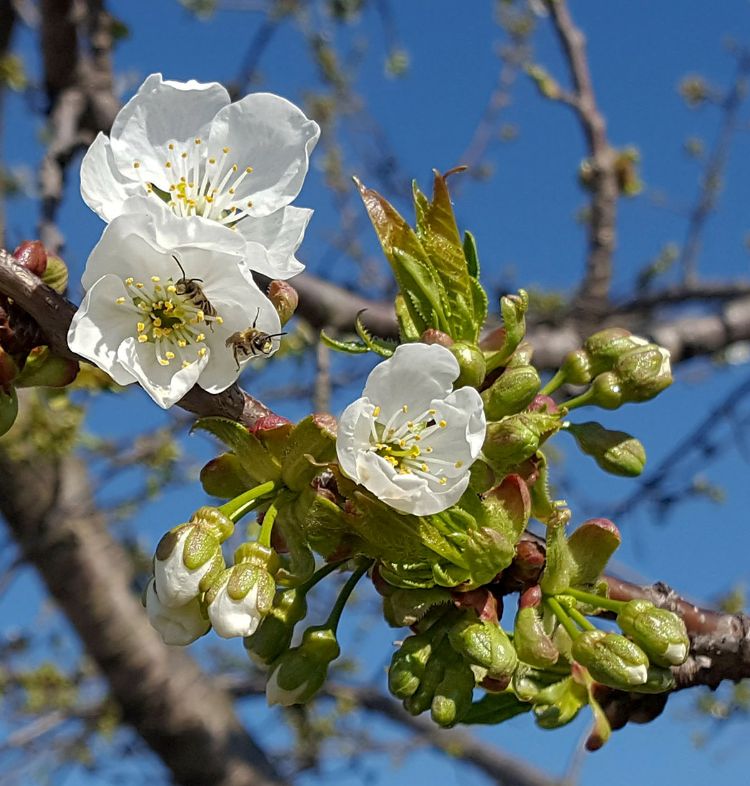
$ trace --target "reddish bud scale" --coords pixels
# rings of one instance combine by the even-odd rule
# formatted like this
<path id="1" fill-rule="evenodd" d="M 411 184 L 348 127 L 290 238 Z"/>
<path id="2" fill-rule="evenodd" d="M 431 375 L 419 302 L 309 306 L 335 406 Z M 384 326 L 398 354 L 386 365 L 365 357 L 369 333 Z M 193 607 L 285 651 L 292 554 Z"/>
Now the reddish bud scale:
<path id="1" fill-rule="evenodd" d="M 559 412 L 559 408 L 555 402 L 550 396 L 539 394 L 538 393 L 527 407 L 527 411 L 539 411 L 546 412 L 550 414 L 556 414 Z"/>
<path id="2" fill-rule="evenodd" d="M 429 328 L 424 331 L 420 337 L 420 341 L 425 344 L 432 345 L 437 344 L 448 348 L 454 344 L 454 340 L 447 334 L 442 331 L 433 328 Z"/>
<path id="3" fill-rule="evenodd" d="M 481 620 L 497 623 L 502 612 L 502 604 L 498 605 L 498 601 L 492 593 L 486 588 L 480 588 L 466 592 L 462 592 L 454 591 L 452 594 L 456 608 L 466 608 L 473 609 Z"/>
<path id="4" fill-rule="evenodd" d="M 542 601 L 542 591 L 540 585 L 534 585 L 522 593 L 519 599 L 519 609 L 530 608 L 540 608 Z"/>
<path id="5" fill-rule="evenodd" d="M 248 429 L 251 434 L 256 435 L 260 432 L 274 429 L 291 423 L 291 421 L 281 416 L 275 414 L 271 414 L 260 418 Z"/>
<path id="6" fill-rule="evenodd" d="M 33 241 L 24 241 L 13 251 L 13 256 L 18 264 L 24 267 L 37 276 L 41 277 L 47 269 L 47 253 L 43 244 L 38 240 Z"/>

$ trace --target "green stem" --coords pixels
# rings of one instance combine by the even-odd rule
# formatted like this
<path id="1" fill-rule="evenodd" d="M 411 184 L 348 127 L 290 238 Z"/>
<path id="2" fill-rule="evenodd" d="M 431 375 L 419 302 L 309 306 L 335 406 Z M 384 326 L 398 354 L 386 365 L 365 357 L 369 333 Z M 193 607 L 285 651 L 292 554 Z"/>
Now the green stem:
<path id="1" fill-rule="evenodd" d="M 347 562 L 348 558 L 325 564 L 319 569 L 306 581 L 296 587 L 296 590 L 302 594 L 305 594 L 324 578 Z"/>
<path id="2" fill-rule="evenodd" d="M 567 410 L 571 410 L 589 404 L 593 396 L 593 388 L 590 388 L 581 394 L 567 401 L 562 402 L 560 406 L 564 406 Z"/>
<path id="3" fill-rule="evenodd" d="M 550 395 L 556 391 L 565 382 L 566 376 L 562 370 L 558 370 L 540 391 L 540 395 Z"/>
<path id="4" fill-rule="evenodd" d="M 596 630 L 597 628 L 577 609 L 573 607 L 567 607 L 567 611 L 574 621 L 585 630 Z"/>
<path id="5" fill-rule="evenodd" d="M 581 602 L 600 608 L 616 612 L 619 612 L 625 604 L 625 601 L 619 601 L 591 593 L 571 588 L 567 588 L 562 594 L 568 595 Z"/>
<path id="6" fill-rule="evenodd" d="M 553 597 L 545 596 L 544 601 L 563 626 L 570 636 L 573 641 L 580 635 L 580 632 L 559 602 Z"/>
<path id="7" fill-rule="evenodd" d="M 243 516 L 254 508 L 260 499 L 273 491 L 276 487 L 275 481 L 269 481 L 251 489 L 222 505 L 219 510 L 226 515 L 234 524 Z"/>
<path id="8" fill-rule="evenodd" d="M 365 560 L 359 564 L 342 588 L 328 618 L 323 627 L 330 629 L 335 633 L 343 610 L 350 596 L 356 585 L 364 574 L 372 564 L 373 560 Z"/>
<path id="9" fill-rule="evenodd" d="M 278 509 L 274 503 L 272 503 L 265 513 L 260 533 L 258 538 L 258 542 L 261 546 L 270 547 L 271 541 L 272 529 L 276 518 L 278 514 Z"/>

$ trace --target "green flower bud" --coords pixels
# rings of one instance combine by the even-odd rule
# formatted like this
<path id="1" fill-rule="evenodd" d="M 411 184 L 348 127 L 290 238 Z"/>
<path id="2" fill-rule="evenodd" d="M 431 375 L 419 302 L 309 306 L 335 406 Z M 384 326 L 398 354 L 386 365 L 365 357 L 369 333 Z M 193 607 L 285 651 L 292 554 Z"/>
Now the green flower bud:
<path id="1" fill-rule="evenodd" d="M 494 622 L 467 617 L 458 622 L 450 629 L 448 636 L 451 646 L 470 663 L 487 670 L 487 676 L 496 679 L 509 678 L 513 673 L 518 662 L 516 651 L 504 630 Z"/>
<path id="2" fill-rule="evenodd" d="M 618 476 L 633 477 L 640 475 L 644 468 L 646 460 L 645 450 L 640 441 L 625 432 L 608 430 L 595 421 L 578 424 L 569 424 L 567 429 L 574 437 L 582 452 L 594 458 L 596 462 L 603 470 Z"/>
<path id="3" fill-rule="evenodd" d="M 655 664 L 665 667 L 680 665 L 688 658 L 690 644 L 684 621 L 679 616 L 668 610 L 659 608 L 647 600 L 637 599 L 630 601 L 622 608 L 617 617 L 617 623 L 623 631 L 637 642 Z"/>
<path id="4" fill-rule="evenodd" d="M 544 628 L 542 617 L 540 612 L 541 600 L 541 589 L 535 585 L 524 592 L 519 601 L 520 607 L 515 619 L 513 645 L 520 660 L 530 665 L 543 669 L 555 664 L 559 657 L 559 652 Z"/>
<path id="5" fill-rule="evenodd" d="M 591 366 L 592 376 L 596 376 L 602 372 L 612 370 L 618 358 L 630 350 L 648 343 L 645 339 L 631 334 L 628 330 L 620 328 L 607 328 L 592 335 L 584 343 L 584 350 L 588 355 Z"/>
<path id="6" fill-rule="evenodd" d="M 474 675 L 470 667 L 459 659 L 446 668 L 443 679 L 437 687 L 431 703 L 431 718 L 438 725 L 445 728 L 449 728 L 461 721 L 471 707 L 475 682 Z"/>
<path id="7" fill-rule="evenodd" d="M 478 387 L 484 379 L 486 371 L 485 359 L 481 350 L 475 345 L 462 342 L 456 342 L 447 348 L 455 355 L 459 365 L 460 373 L 454 384 L 455 389 L 465 386 Z"/>
<path id="8" fill-rule="evenodd" d="M 64 294 L 68 283 L 68 271 L 67 266 L 63 259 L 55 255 L 48 255 L 46 268 L 41 276 L 43 282 L 49 286 L 59 294 Z"/>
<path id="9" fill-rule="evenodd" d="M 625 402 L 642 402 L 652 399 L 670 385 L 672 381 L 669 352 L 665 348 L 652 344 L 635 348 L 619 357 L 613 369 L 614 373 L 619 377 L 623 395 Z"/>
<path id="10" fill-rule="evenodd" d="M 35 387 L 39 386 L 52 387 L 63 387 L 71 383 L 76 377 L 79 370 L 78 361 L 67 358 L 63 358 L 53 355 L 45 345 L 32 349 L 21 371 L 13 383 L 18 387 Z"/>
<path id="11" fill-rule="evenodd" d="M 0 388 L 0 436 L 6 433 L 14 423 L 18 413 L 18 403 L 16 391 L 11 386 L 9 392 L 5 394 L 4 389 Z"/>
<path id="12" fill-rule="evenodd" d="M 307 615 L 307 604 L 305 594 L 295 589 L 288 589 L 276 595 L 273 605 L 254 633 L 244 638 L 243 644 L 250 658 L 260 665 L 269 665 L 290 647 L 295 625 Z"/>
<path id="13" fill-rule="evenodd" d="M 506 369 L 502 375 L 487 389 L 481 393 L 486 415 L 488 420 L 499 420 L 505 416 L 517 413 L 527 407 L 541 387 L 541 381 L 538 373 L 533 366 L 527 365 Z"/>
<path id="14" fill-rule="evenodd" d="M 329 664 L 339 656 L 340 650 L 335 634 L 330 628 L 310 627 L 305 631 L 301 644 L 281 655 L 275 662 L 269 675 L 266 690 L 266 695 L 269 706 L 276 704 L 287 706 L 306 703 L 318 692 L 325 682 Z"/>
<path id="15" fill-rule="evenodd" d="M 488 425 L 483 450 L 485 457 L 492 468 L 500 474 L 504 474 L 536 453 L 543 441 L 560 428 L 561 422 L 559 417 L 545 412 L 521 412 Z"/>
<path id="16" fill-rule="evenodd" d="M 278 280 L 274 280 L 270 282 L 267 291 L 267 295 L 277 312 L 282 326 L 284 326 L 292 317 L 297 307 L 299 300 L 298 292 L 286 281 Z"/>
<path id="17" fill-rule="evenodd" d="M 573 642 L 571 651 L 574 659 L 587 668 L 591 675 L 596 681 L 617 689 L 630 690 L 645 683 L 648 678 L 648 657 L 638 645 L 621 635 L 597 630 L 582 632 Z"/>
<path id="18" fill-rule="evenodd" d="M 588 695 L 585 687 L 578 684 L 571 676 L 541 689 L 533 698 L 534 705 L 533 710 L 537 723 L 541 728 L 550 729 L 559 728 L 570 722 L 575 718 L 582 707 L 588 703 Z"/>
<path id="19" fill-rule="evenodd" d="M 231 499 L 240 495 L 254 485 L 253 481 L 243 469 L 240 461 L 235 453 L 224 453 L 211 460 L 200 470 L 200 482 L 205 492 L 209 495 L 223 499 Z"/>
<path id="20" fill-rule="evenodd" d="M 446 668 L 453 660 L 455 655 L 446 641 L 430 654 L 421 677 L 418 688 L 404 700 L 404 707 L 411 715 L 418 715 L 430 708 L 437 689 L 443 680 Z"/>
<path id="21" fill-rule="evenodd" d="M 579 385 L 588 384 L 593 378 L 591 361 L 587 352 L 582 349 L 570 351 L 565 358 L 560 368 L 560 373 L 569 384 Z"/>
<path id="22" fill-rule="evenodd" d="M 612 410 L 619 408 L 625 402 L 619 377 L 612 372 L 605 372 L 597 376 L 594 380 L 590 388 L 581 398 L 585 398 L 585 404 L 593 405 Z"/>
<path id="23" fill-rule="evenodd" d="M 404 700 L 414 695 L 420 686 L 425 674 L 426 665 L 433 651 L 431 636 L 426 634 L 411 636 L 404 641 L 399 650 L 394 653 L 388 673 L 388 683 L 390 692 L 397 698 Z"/>

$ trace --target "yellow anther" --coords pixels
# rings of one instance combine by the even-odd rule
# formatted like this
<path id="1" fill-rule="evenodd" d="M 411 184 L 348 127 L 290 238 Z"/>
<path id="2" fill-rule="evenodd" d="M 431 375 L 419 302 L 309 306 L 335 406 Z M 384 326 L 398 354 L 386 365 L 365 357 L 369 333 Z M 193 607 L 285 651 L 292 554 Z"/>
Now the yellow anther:
<path id="1" fill-rule="evenodd" d="M 437 414 L 437 410 L 433 408 L 432 408 L 428 410 L 428 414 L 433 415 Z"/>
<path id="2" fill-rule="evenodd" d="M 205 341 L 206 336 L 202 333 L 199 333 L 196 337 L 196 342 L 201 342 Z"/>
<path id="3" fill-rule="evenodd" d="M 169 360 L 173 359 L 175 358 L 175 354 L 173 352 L 169 351 L 168 351 L 166 352 L 165 353 L 165 357 Z"/>
<path id="4" fill-rule="evenodd" d="M 205 316 L 204 312 L 200 309 L 196 312 L 196 317 L 195 317 L 197 322 L 202 322 L 205 320 Z"/>
<path id="5" fill-rule="evenodd" d="M 381 407 L 380 406 L 376 406 L 373 411 L 373 415 L 374 417 L 378 417 L 379 416 L 381 411 Z"/>
<path id="6" fill-rule="evenodd" d="M 138 333 L 143 333 L 145 330 L 145 323 L 141 322 L 137 322 L 137 329 Z"/>
<path id="7" fill-rule="evenodd" d="M 249 174 L 253 172 L 253 168 L 251 166 L 247 166 L 245 171 L 248 175 Z"/>
<path id="8" fill-rule="evenodd" d="M 224 322 L 223 318 L 221 316 L 217 316 L 216 315 L 215 320 L 217 323 L 217 324 L 222 325 Z"/>
<path id="9" fill-rule="evenodd" d="M 201 347 L 198 351 L 198 356 L 202 357 L 206 355 L 207 351 L 208 350 L 204 347 Z"/>
<path id="10" fill-rule="evenodd" d="M 402 411 L 405 415 L 408 411 L 408 405 L 404 404 L 401 409 L 402 409 Z"/>
<path id="11" fill-rule="evenodd" d="M 213 157 L 212 157 L 208 159 L 208 163 L 213 165 L 214 164 L 216 163 L 216 159 Z"/>
<path id="12" fill-rule="evenodd" d="M 186 159 L 188 154 L 186 152 L 182 152 L 181 154 L 181 158 Z"/>
<path id="13" fill-rule="evenodd" d="M 153 319 L 153 325 L 157 327 L 160 327 L 162 323 L 161 319 L 158 317 L 157 317 Z"/>
<path id="14" fill-rule="evenodd" d="M 176 292 L 176 288 L 173 283 L 167 287 L 167 292 L 170 294 L 175 294 Z"/>
<path id="15" fill-rule="evenodd" d="M 233 164 L 232 167 L 232 171 L 235 172 L 238 170 L 238 166 L 237 164 Z"/>
<path id="16" fill-rule="evenodd" d="M 164 358 L 158 358 L 158 361 L 161 366 L 168 366 L 170 361 Z"/>
<path id="17" fill-rule="evenodd" d="M 165 168 L 169 169 L 170 168 L 172 167 L 171 161 L 170 163 L 169 161 L 165 163 Z"/>
<path id="18" fill-rule="evenodd" d="M 253 206 L 253 202 L 252 201 L 248 201 L 246 204 L 246 207 L 249 208 Z"/>
<path id="19" fill-rule="evenodd" d="M 133 163 L 133 167 L 137 169 L 140 168 L 140 162 L 136 161 Z"/>
<path id="20" fill-rule="evenodd" d="M 159 276 L 151 276 L 151 281 L 154 283 L 159 283 L 161 279 L 160 278 Z"/>
<path id="21" fill-rule="evenodd" d="M 191 362 L 186 360 L 183 360 L 182 364 L 182 368 L 188 368 L 191 364 Z"/>
<path id="22" fill-rule="evenodd" d="M 125 297 L 119 296 L 121 297 L 117 297 L 114 302 L 119 305 L 125 303 L 126 299 Z"/>
<path id="23" fill-rule="evenodd" d="M 406 441 L 402 439 L 401 438 L 398 442 L 399 446 L 403 449 L 406 445 Z"/>
<path id="24" fill-rule="evenodd" d="M 138 337 L 138 342 L 141 343 L 145 343 L 148 341 L 148 337 L 144 334 L 140 334 Z"/>
<path id="25" fill-rule="evenodd" d="M 127 286 L 132 286 L 134 282 L 134 279 L 131 277 L 127 277 L 124 282 L 126 285 Z"/>
<path id="26" fill-rule="evenodd" d="M 447 421 L 443 420 L 440 420 L 438 424 L 440 428 L 444 428 L 447 427 Z"/>
<path id="27" fill-rule="evenodd" d="M 169 143 L 168 145 L 168 149 L 170 150 L 174 150 L 174 145 L 173 143 Z"/>
<path id="28" fill-rule="evenodd" d="M 187 345 L 187 341 L 183 339 L 179 339 L 177 343 L 180 348 L 185 348 Z"/>
<path id="29" fill-rule="evenodd" d="M 229 188 L 228 191 L 229 194 L 231 195 L 235 193 L 236 189 L 234 188 Z"/>
<path id="30" fill-rule="evenodd" d="M 427 472 L 429 468 L 427 464 L 426 463 L 422 463 L 424 464 L 421 464 L 421 469 L 423 472 Z"/>
<path id="31" fill-rule="evenodd" d="M 456 463 L 455 461 L 454 467 L 458 469 L 459 468 L 461 468 L 464 464 L 465 463 L 461 461 L 457 461 Z"/>
<path id="32" fill-rule="evenodd" d="M 136 288 L 141 289 L 145 286 L 144 285 L 142 282 L 136 282 L 135 285 Z"/>
<path id="33" fill-rule="evenodd" d="M 442 476 L 439 480 L 440 485 L 446 485 L 447 483 L 447 478 L 443 477 Z"/>
<path id="34" fill-rule="evenodd" d="M 224 154 L 228 154 L 230 152 L 230 148 L 228 147 L 224 147 L 222 150 L 222 151 Z"/>
<path id="35" fill-rule="evenodd" d="M 200 145 L 202 140 L 199 138 L 195 138 L 195 140 L 194 140 L 196 145 Z"/>

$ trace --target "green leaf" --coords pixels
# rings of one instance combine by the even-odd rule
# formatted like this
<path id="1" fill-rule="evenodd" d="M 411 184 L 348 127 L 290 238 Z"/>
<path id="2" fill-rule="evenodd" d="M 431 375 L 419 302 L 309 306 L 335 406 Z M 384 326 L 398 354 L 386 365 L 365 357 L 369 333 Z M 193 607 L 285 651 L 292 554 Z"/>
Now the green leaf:
<path id="1" fill-rule="evenodd" d="M 519 700 L 511 691 L 499 693 L 489 693 L 473 704 L 462 719 L 462 723 L 475 725 L 479 724 L 494 725 L 531 710 L 531 704 Z"/>
<path id="2" fill-rule="evenodd" d="M 475 239 L 472 233 L 467 230 L 464 232 L 463 247 L 464 255 L 466 259 L 467 267 L 470 276 L 475 279 L 479 279 L 480 267 L 477 248 Z"/>
<path id="3" fill-rule="evenodd" d="M 361 321 L 361 316 L 365 309 L 357 313 L 355 324 L 356 332 L 368 349 L 383 357 L 391 357 L 397 346 L 396 342 L 382 339 L 372 336 Z"/>
<path id="4" fill-rule="evenodd" d="M 351 354 L 366 354 L 369 350 L 368 346 L 352 341 L 346 341 L 334 339 L 326 334 L 325 331 L 321 330 L 320 335 L 320 339 L 325 345 L 335 350 Z"/>
<path id="5" fill-rule="evenodd" d="M 281 466 L 265 448 L 257 438 L 248 432 L 246 428 L 232 420 L 218 417 L 201 418 L 195 423 L 191 431 L 200 430 L 206 431 L 216 437 L 235 453 L 243 470 L 258 484 L 271 480 L 278 480 L 281 475 Z"/>

